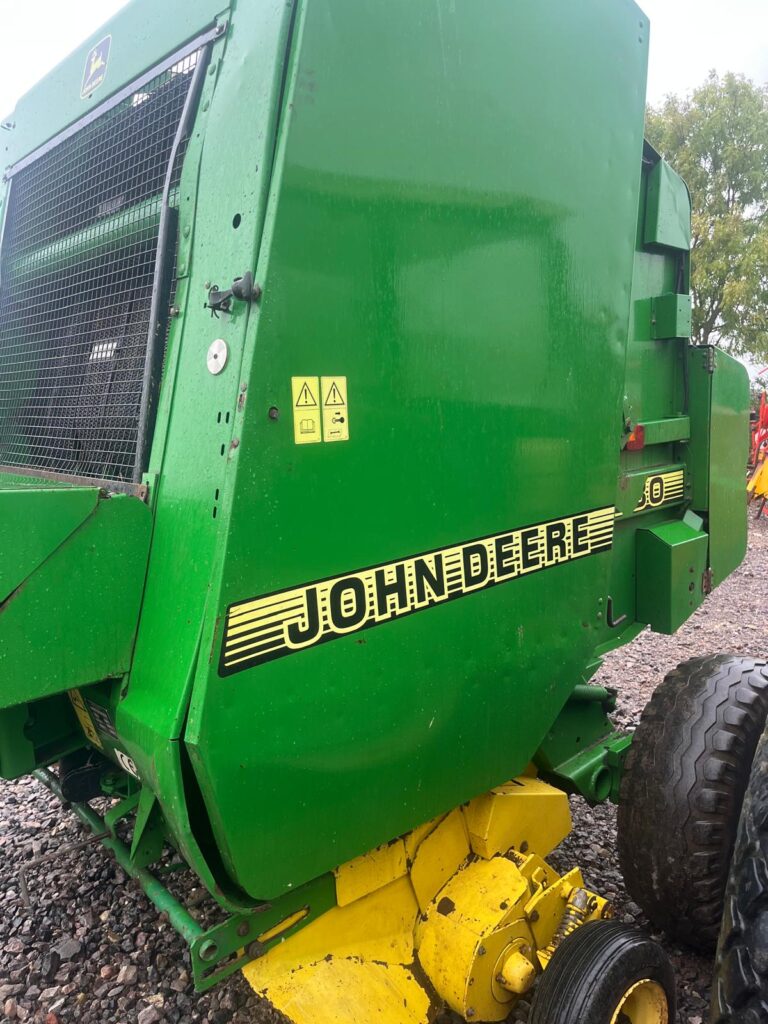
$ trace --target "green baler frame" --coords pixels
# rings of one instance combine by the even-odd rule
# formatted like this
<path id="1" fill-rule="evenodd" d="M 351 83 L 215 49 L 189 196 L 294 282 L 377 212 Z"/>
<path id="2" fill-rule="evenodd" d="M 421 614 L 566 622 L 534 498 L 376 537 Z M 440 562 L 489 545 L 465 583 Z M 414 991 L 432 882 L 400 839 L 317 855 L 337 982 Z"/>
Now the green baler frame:
<path id="1" fill-rule="evenodd" d="M 585 687 L 604 653 L 632 639 L 647 624 L 671 630 L 740 562 L 746 546 L 736 447 L 746 412 L 745 374 L 729 360 L 689 346 L 690 202 L 683 182 L 641 139 L 648 26 L 633 3 L 558 5 L 559 26 L 532 5 L 522 15 L 498 0 L 478 27 L 471 3 L 458 6 L 440 54 L 431 42 L 443 31 L 430 14 L 416 19 L 412 7 L 309 0 L 279 8 L 241 1 L 225 11 L 194 0 L 173 16 L 133 2 L 108 27 L 113 43 L 106 84 L 90 98 L 78 95 L 83 64 L 95 37 L 19 104 L 3 159 L 11 166 L 204 31 L 210 51 L 178 193 L 178 283 L 149 464 L 133 494 L 101 482 L 43 480 L 19 471 L 0 475 L 0 518 L 30 525 L 24 549 L 0 541 L 1 773 L 8 777 L 45 767 L 83 743 L 82 723 L 63 694 L 78 689 L 103 754 L 142 782 L 113 819 L 138 812 L 131 851 L 119 853 L 142 884 L 159 839 L 171 842 L 232 918 L 192 943 L 196 983 L 205 988 L 260 951 L 252 938 L 307 905 L 307 922 L 333 904 L 333 867 L 518 773 L 533 759 L 548 778 L 595 801 L 615 793 L 626 741 L 610 727 L 611 694 Z M 520 545 L 535 524 L 575 524 L 593 509 L 611 509 L 611 547 L 579 559 L 551 559 L 508 584 L 464 589 L 465 600 L 446 602 L 233 674 L 219 668 L 230 610 L 272 594 L 383 570 L 396 583 L 399 564 L 493 536 Z M 349 380 L 350 441 L 294 445 L 291 378 L 335 375 Z M 251 270 L 259 284 L 255 303 L 233 302 L 219 321 L 203 306 L 211 289 Z M 227 341 L 228 367 L 212 377 L 203 357 L 216 336 Z M 538 55 L 545 49 L 576 88 L 570 97 L 544 72 Z M 130 221 L 130 213 L 104 223 L 105 243 Z M 613 131 L 612 166 L 600 163 L 602 140 Z M 536 118 L 509 97 L 537 96 Z M 483 61 L 458 61 L 462 44 Z"/>

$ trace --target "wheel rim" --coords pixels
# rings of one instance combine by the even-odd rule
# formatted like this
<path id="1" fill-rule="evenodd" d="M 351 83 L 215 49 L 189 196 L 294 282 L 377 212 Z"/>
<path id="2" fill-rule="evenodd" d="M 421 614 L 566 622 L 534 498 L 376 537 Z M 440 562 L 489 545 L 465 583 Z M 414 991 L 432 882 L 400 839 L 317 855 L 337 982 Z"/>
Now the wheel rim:
<path id="1" fill-rule="evenodd" d="M 656 982 L 649 979 L 645 979 L 638 982 L 626 991 L 612 1017 L 611 1024 L 670 1024 L 669 1017 L 669 1004 L 663 988 Z"/>

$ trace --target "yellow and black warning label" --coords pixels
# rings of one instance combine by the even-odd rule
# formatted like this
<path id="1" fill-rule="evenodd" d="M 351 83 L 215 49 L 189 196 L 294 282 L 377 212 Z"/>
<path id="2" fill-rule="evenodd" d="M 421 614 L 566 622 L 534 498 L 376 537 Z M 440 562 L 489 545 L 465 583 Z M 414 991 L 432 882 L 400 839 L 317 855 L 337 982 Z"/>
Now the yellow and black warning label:
<path id="1" fill-rule="evenodd" d="M 649 476 L 645 481 L 643 495 L 633 512 L 638 513 L 658 508 L 669 503 L 682 501 L 684 497 L 684 472 L 683 469 Z"/>
<path id="2" fill-rule="evenodd" d="M 82 695 L 78 689 L 72 689 L 68 691 L 68 697 L 77 716 L 84 733 L 89 742 L 95 746 L 103 749 L 103 744 Z"/>
<path id="3" fill-rule="evenodd" d="M 616 508 L 607 507 L 494 535 L 272 593 L 233 604 L 228 609 L 218 672 L 224 676 L 478 592 L 558 565 L 607 551 L 612 547 Z"/>
<path id="4" fill-rule="evenodd" d="M 318 377 L 292 377 L 292 402 L 294 418 L 294 438 L 297 445 L 320 443 L 322 439 L 320 395 L 320 383 Z"/>
<path id="5" fill-rule="evenodd" d="M 347 382 L 346 377 L 321 377 L 321 386 L 323 417 L 323 438 L 325 442 L 335 442 L 349 440 L 349 415 L 347 397 Z"/>

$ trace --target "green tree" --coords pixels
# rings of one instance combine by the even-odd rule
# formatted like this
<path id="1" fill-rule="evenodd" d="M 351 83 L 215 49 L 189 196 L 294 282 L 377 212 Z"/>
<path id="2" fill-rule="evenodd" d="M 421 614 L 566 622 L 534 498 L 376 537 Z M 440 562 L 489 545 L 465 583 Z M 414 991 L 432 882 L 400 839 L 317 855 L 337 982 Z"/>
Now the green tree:
<path id="1" fill-rule="evenodd" d="M 660 107 L 648 109 L 647 130 L 649 140 L 688 182 L 693 202 L 692 290 L 694 306 L 694 340 L 700 344 L 716 344 L 735 355 L 748 355 L 768 362 L 768 87 L 760 87 L 741 76 L 728 74 L 721 78 L 713 71 L 705 83 L 688 97 L 669 96 Z"/>

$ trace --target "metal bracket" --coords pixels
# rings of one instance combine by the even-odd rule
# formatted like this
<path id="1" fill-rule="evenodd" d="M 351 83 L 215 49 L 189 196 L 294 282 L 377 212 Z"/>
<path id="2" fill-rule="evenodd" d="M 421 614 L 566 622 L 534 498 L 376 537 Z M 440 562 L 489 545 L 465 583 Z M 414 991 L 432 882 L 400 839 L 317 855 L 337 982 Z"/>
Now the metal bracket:
<path id="1" fill-rule="evenodd" d="M 209 289 L 206 307 L 211 310 L 212 317 L 218 318 L 220 313 L 230 313 L 233 299 L 247 303 L 258 302 L 262 295 L 261 287 L 254 282 L 252 273 L 248 271 L 240 277 L 235 278 L 230 288 L 225 290 L 220 289 L 218 285 L 214 285 Z"/>

